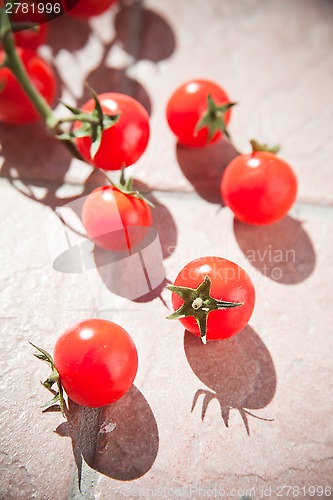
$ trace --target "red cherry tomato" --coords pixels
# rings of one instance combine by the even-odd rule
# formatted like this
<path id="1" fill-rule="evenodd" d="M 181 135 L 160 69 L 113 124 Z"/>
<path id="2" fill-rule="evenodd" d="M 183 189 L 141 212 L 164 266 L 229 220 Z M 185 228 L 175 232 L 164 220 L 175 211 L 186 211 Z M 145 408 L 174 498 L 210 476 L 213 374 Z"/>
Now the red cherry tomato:
<path id="1" fill-rule="evenodd" d="M 145 150 L 148 143 L 150 130 L 149 127 L 149 116 L 147 112 L 139 102 L 133 98 L 127 95 L 118 93 L 105 93 L 98 96 L 102 109 L 105 114 L 114 115 L 121 114 L 116 124 L 112 127 L 103 131 L 101 144 L 93 160 L 91 157 L 90 150 L 92 141 L 90 137 L 76 138 L 76 144 L 78 149 L 83 158 L 97 168 L 105 170 L 117 170 L 135 163 L 141 156 Z M 81 109 L 86 112 L 92 112 L 95 107 L 95 101 L 91 98 Z M 74 129 L 81 127 L 81 122 L 75 122 Z"/>
<path id="2" fill-rule="evenodd" d="M 126 331 L 115 323 L 101 319 L 90 319 L 80 323 L 64 332 L 56 342 L 54 350 L 54 364 L 59 374 L 61 384 L 70 399 L 83 406 L 98 407 L 108 405 L 122 397 L 131 386 L 136 375 L 138 363 L 137 352 L 134 342 Z"/>
<path id="3" fill-rule="evenodd" d="M 20 47 L 25 48 L 32 50 L 35 50 L 41 45 L 45 42 L 47 34 L 47 26 L 44 22 L 44 24 L 37 25 L 34 29 L 28 29 L 20 31 L 17 31 L 14 35 L 16 45 Z"/>
<path id="4" fill-rule="evenodd" d="M 297 190 L 297 179 L 291 167 L 285 162 L 272 153 L 259 151 L 248 155 L 241 155 L 232 160 L 225 170 L 221 183 L 221 194 L 225 204 L 234 212 L 236 218 L 243 222 L 250 224 L 271 224 L 284 217 L 295 201 Z"/>
<path id="5" fill-rule="evenodd" d="M 186 287 L 192 289 L 196 289 L 203 283 L 208 275 L 211 281 L 210 296 L 218 301 L 240 304 L 238 307 L 225 308 L 209 311 L 207 318 L 207 340 L 217 340 L 227 338 L 240 332 L 248 322 L 253 312 L 255 299 L 255 292 L 253 284 L 250 278 L 244 270 L 236 264 L 228 260 L 216 256 L 199 258 L 189 263 L 181 270 L 176 279 L 174 285 L 178 287 Z M 198 324 L 193 316 L 188 316 L 180 319 L 180 321 L 187 330 L 200 337 L 200 332 Z M 172 293 L 172 302 L 175 312 L 186 302 L 176 293 Z M 194 314 L 199 308 L 194 306 L 193 295 L 191 299 Z M 199 300 L 206 298 L 200 294 Z M 197 301 L 196 306 L 200 305 Z M 203 302 L 202 307 L 206 306 Z"/>
<path id="6" fill-rule="evenodd" d="M 79 0 L 76 5 L 72 9 L 68 11 L 68 14 L 72 15 L 79 18 L 86 18 L 98 15 L 105 11 L 114 4 L 115 4 L 117 0 Z"/>
<path id="7" fill-rule="evenodd" d="M 12 23 L 35 23 L 35 27 L 31 29 L 27 29 L 14 32 L 14 37 L 16 45 L 25 48 L 32 50 L 36 50 L 40 45 L 44 43 L 47 35 L 48 27 L 47 29 L 46 18 L 43 13 L 36 11 L 37 12 L 28 9 L 28 12 L 23 12 L 22 8 L 15 11 L 14 9 L 10 19 Z"/>
<path id="8" fill-rule="evenodd" d="M 229 99 L 225 91 L 219 86 L 213 82 L 207 80 L 199 79 L 189 81 L 177 88 L 170 98 L 167 105 L 166 114 L 168 123 L 173 133 L 177 136 L 180 143 L 186 146 L 195 147 L 202 147 L 215 142 L 222 136 L 222 130 L 217 130 L 210 138 L 207 126 L 197 131 L 196 128 L 202 116 L 207 110 L 208 105 L 207 101 L 209 94 L 217 105 L 224 105 L 229 103 Z M 224 114 L 224 123 L 228 124 L 230 117 L 230 109 Z"/>
<path id="9" fill-rule="evenodd" d="M 28 99 L 15 77 L 9 68 L 4 67 L 0 69 L 0 121 L 12 124 L 28 124 L 39 120 L 40 116 Z M 54 102 L 56 91 L 56 84 L 54 75 L 50 66 L 42 59 L 33 52 L 27 49 L 18 48 L 17 50 L 20 57 L 32 82 L 50 105 Z M 0 64 L 4 62 L 5 56 L 4 51 L 0 49 Z"/>
<path id="10" fill-rule="evenodd" d="M 143 240 L 147 233 L 147 228 L 151 226 L 152 220 L 150 207 L 145 201 L 124 193 L 112 186 L 104 186 L 94 190 L 86 198 L 82 210 L 82 222 L 86 229 L 88 237 L 97 245 L 102 248 L 107 250 L 116 251 L 129 250 L 137 245 Z"/>

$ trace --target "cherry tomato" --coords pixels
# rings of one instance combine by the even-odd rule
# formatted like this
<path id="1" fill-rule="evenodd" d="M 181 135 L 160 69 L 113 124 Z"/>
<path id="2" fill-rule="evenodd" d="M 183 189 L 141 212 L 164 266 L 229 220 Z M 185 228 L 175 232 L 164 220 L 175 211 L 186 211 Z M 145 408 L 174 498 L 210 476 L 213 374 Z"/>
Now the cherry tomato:
<path id="1" fill-rule="evenodd" d="M 131 386 L 136 375 L 138 363 L 137 352 L 134 342 L 126 331 L 115 323 L 102 319 L 89 319 L 78 324 L 64 332 L 58 339 L 54 348 L 54 364 L 59 374 L 61 384 L 70 399 L 83 406 L 98 407 L 108 405 L 122 397 Z"/>
<path id="2" fill-rule="evenodd" d="M 76 138 L 76 144 L 78 149 L 83 158 L 97 168 L 105 170 L 117 170 L 135 163 L 141 156 L 145 150 L 148 143 L 150 130 L 149 127 L 149 115 L 142 105 L 136 100 L 128 95 L 117 93 L 105 93 L 98 96 L 102 109 L 105 114 L 114 115 L 120 114 L 119 120 L 114 126 L 103 131 L 101 144 L 93 160 L 91 157 L 90 149 L 92 142 L 90 137 Z M 95 107 L 95 101 L 91 98 L 81 109 L 86 112 L 92 112 Z M 75 122 L 74 129 L 81 127 L 81 122 Z"/>
<path id="3" fill-rule="evenodd" d="M 40 116 L 31 103 L 13 74 L 9 68 L 4 67 L 0 69 L 0 121 L 11 124 L 28 124 L 39 120 Z M 56 84 L 54 75 L 50 66 L 42 59 L 33 52 L 27 49 L 18 48 L 17 51 L 21 59 L 32 82 L 48 103 L 51 105 L 54 101 L 56 93 Z M 4 51 L 0 49 L 0 64 L 4 62 L 5 56 Z"/>
<path id="4" fill-rule="evenodd" d="M 241 155 L 232 160 L 225 170 L 221 183 L 221 194 L 225 204 L 232 210 L 236 218 L 243 222 L 250 224 L 271 224 L 283 218 L 294 203 L 297 191 L 297 179 L 291 167 L 273 153 L 257 151 L 249 155 Z"/>
<path id="5" fill-rule="evenodd" d="M 202 325 L 206 330 L 207 340 L 216 340 L 228 338 L 240 332 L 248 322 L 253 312 L 255 299 L 255 291 L 251 279 L 241 267 L 230 261 L 216 256 L 199 258 L 190 262 L 181 270 L 176 279 L 174 285 L 168 287 L 172 292 L 172 302 L 175 312 L 168 318 L 173 319 L 179 319 L 185 328 L 192 333 L 203 338 Z"/>
<path id="6" fill-rule="evenodd" d="M 79 0 L 75 6 L 70 10 L 69 9 L 68 14 L 72 15 L 79 18 L 86 18 L 98 15 L 105 11 L 114 4 L 115 4 L 117 0 Z"/>
<path id="7" fill-rule="evenodd" d="M 14 37 L 16 45 L 25 48 L 32 50 L 36 50 L 40 45 L 44 43 L 47 35 L 48 27 L 47 29 L 46 18 L 43 13 L 29 9 L 27 13 L 22 11 L 22 9 L 18 9 L 17 11 L 13 11 L 12 15 L 10 17 L 11 23 L 35 23 L 35 27 L 31 29 L 27 29 L 18 31 L 16 30 L 14 34 Z"/>
<path id="8" fill-rule="evenodd" d="M 223 117 L 217 110 L 211 115 L 213 133 L 211 137 L 207 126 L 197 130 L 198 123 L 208 108 L 207 102 L 209 94 L 217 106 L 225 105 L 229 103 L 229 99 L 225 91 L 219 86 L 213 82 L 206 80 L 200 79 L 189 81 L 177 88 L 170 98 L 167 105 L 166 114 L 168 123 L 173 133 L 177 136 L 180 143 L 186 146 L 195 147 L 202 147 L 215 142 L 223 135 L 222 128 L 216 129 L 215 124 L 223 125 L 227 125 L 230 119 L 230 109 L 226 110 Z"/>
<path id="9" fill-rule="evenodd" d="M 127 194 L 112 186 L 103 186 L 96 189 L 86 197 L 82 210 L 82 222 L 86 229 L 88 237 L 97 245 L 102 248 L 107 250 L 116 251 L 129 250 L 139 244 L 145 237 L 147 233 L 147 228 L 151 226 L 152 220 L 150 206 L 143 200 L 131 195 Z"/>
<path id="10" fill-rule="evenodd" d="M 37 25 L 34 29 L 28 29 L 20 31 L 17 31 L 14 35 L 16 45 L 20 47 L 26 48 L 31 50 L 35 50 L 41 45 L 45 42 L 47 34 L 47 26 L 44 22 L 44 24 Z"/>

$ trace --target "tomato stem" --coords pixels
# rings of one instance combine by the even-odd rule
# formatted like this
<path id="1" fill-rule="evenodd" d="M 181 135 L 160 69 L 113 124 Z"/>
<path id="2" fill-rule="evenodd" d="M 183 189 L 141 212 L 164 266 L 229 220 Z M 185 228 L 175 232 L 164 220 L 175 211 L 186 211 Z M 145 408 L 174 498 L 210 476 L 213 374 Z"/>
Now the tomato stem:
<path id="1" fill-rule="evenodd" d="M 198 133 L 201 129 L 206 128 L 208 129 L 208 138 L 210 141 L 217 131 L 220 131 L 231 141 L 230 135 L 227 128 L 225 119 L 225 115 L 231 107 L 237 104 L 234 102 L 230 102 L 220 105 L 217 104 L 209 94 L 207 98 L 207 108 L 202 114 L 195 128 L 195 132 Z"/>
<path id="2" fill-rule="evenodd" d="M 150 207 L 155 208 L 154 204 L 147 199 L 140 191 L 133 189 L 133 184 L 134 178 L 131 176 L 126 180 L 124 171 L 126 167 L 122 166 L 120 179 L 118 184 L 114 183 L 102 169 L 100 169 L 112 187 L 125 194 L 128 196 L 131 196 L 141 200 L 148 204 Z"/>
<path id="3" fill-rule="evenodd" d="M 7 57 L 6 63 L 7 67 L 11 70 L 14 75 L 27 96 L 41 116 L 49 128 L 53 128 L 56 122 L 56 119 L 50 107 L 31 81 L 17 52 L 9 19 L 7 14 L 5 8 L 1 8 L 0 11 L 1 34 L 2 44 Z"/>
<path id="4" fill-rule="evenodd" d="M 32 82 L 17 52 L 13 35 L 11 24 L 5 7 L 0 8 L 0 37 L 6 57 L 4 65 L 10 69 L 28 98 L 40 115 L 49 131 L 56 135 L 60 134 L 59 127 L 60 121 L 55 116 L 51 108 Z M 79 159 L 82 159 L 71 139 L 63 141 L 71 155 Z"/>
<path id="5" fill-rule="evenodd" d="M 28 74 L 17 52 L 13 35 L 12 27 L 5 7 L 0 7 L 0 38 L 5 54 L 5 60 L 3 64 L 10 69 L 16 79 L 29 100 L 43 120 L 47 128 L 57 139 L 62 140 L 72 156 L 77 158 L 83 160 L 78 151 L 75 145 L 75 138 L 80 137 L 91 137 L 92 141 L 90 153 L 93 159 L 98 151 L 101 143 L 103 131 L 115 125 L 119 119 L 120 114 L 116 115 L 110 115 L 104 114 L 96 92 L 87 85 L 88 88 L 95 102 L 95 108 L 93 112 L 89 114 L 81 111 L 80 109 L 65 105 L 74 115 L 63 118 L 57 118 L 54 114 L 51 108 L 30 79 Z M 64 130 L 61 126 L 65 123 L 77 122 L 78 121 L 82 123 L 81 127 L 72 131 Z"/>
<path id="6" fill-rule="evenodd" d="M 58 403 L 62 414 L 65 418 L 65 404 L 63 394 L 63 390 L 62 385 L 60 379 L 59 373 L 56 368 L 52 356 L 48 352 L 43 349 L 38 347 L 30 342 L 29 342 L 38 352 L 33 354 L 35 357 L 45 362 L 50 367 L 52 371 L 50 376 L 43 382 L 41 382 L 44 387 L 51 390 L 53 386 L 56 382 L 58 390 L 52 399 L 41 407 L 45 409 L 50 407 Z"/>
<path id="7" fill-rule="evenodd" d="M 279 153 L 280 147 L 278 144 L 274 145 L 271 146 L 265 143 L 260 143 L 254 139 L 252 139 L 251 138 L 250 143 L 252 147 L 252 153 L 259 152 L 259 151 L 268 152 L 275 154 Z"/>
<path id="8" fill-rule="evenodd" d="M 100 119 L 95 116 L 91 114 L 85 113 L 80 113 L 80 114 L 64 117 L 66 118 L 61 118 L 57 119 L 57 125 L 58 125 L 69 122 L 81 121 L 87 123 L 94 124 L 98 124 L 100 123 Z"/>
<path id="9" fill-rule="evenodd" d="M 172 285 L 167 286 L 168 289 L 183 299 L 183 304 L 173 313 L 166 318 L 169 319 L 181 319 L 187 317 L 194 317 L 199 327 L 201 339 L 205 345 L 207 342 L 207 326 L 208 316 L 211 311 L 233 308 L 241 306 L 245 303 L 241 302 L 232 302 L 214 299 L 211 295 L 211 290 L 212 282 L 209 276 L 207 274 L 203 281 L 196 290 L 188 287 Z"/>

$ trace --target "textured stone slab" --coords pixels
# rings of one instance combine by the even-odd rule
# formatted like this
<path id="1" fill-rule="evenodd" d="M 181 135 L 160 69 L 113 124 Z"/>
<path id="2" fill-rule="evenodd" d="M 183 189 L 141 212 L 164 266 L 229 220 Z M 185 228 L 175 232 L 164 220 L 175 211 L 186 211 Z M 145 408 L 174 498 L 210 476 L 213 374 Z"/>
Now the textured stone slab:
<path id="1" fill-rule="evenodd" d="M 194 499 L 213 494 L 256 497 L 286 495 L 285 485 L 300 487 L 300 497 L 321 497 L 321 492 L 310 487 L 332 486 L 333 455 L 332 394 L 331 278 L 333 269 L 331 158 L 332 103 L 330 86 L 333 60 L 331 55 L 333 5 L 328 1 L 201 1 L 188 2 L 149 0 L 143 6 L 123 6 L 89 22 L 58 20 L 51 23 L 50 48 L 43 47 L 42 54 L 53 61 L 60 77 L 63 98 L 69 102 L 84 101 L 84 78 L 91 79 L 98 91 L 105 91 L 110 81 L 116 90 L 128 91 L 142 101 L 151 114 L 151 142 L 143 158 L 128 170 L 135 175 L 156 206 L 153 222 L 159 234 L 165 279 L 156 289 L 130 300 L 126 290 L 113 287 L 115 272 L 103 262 L 97 269 L 72 273 L 54 269 L 49 254 L 49 241 L 44 226 L 55 207 L 68 205 L 103 181 L 101 175 L 70 156 L 37 125 L 26 128 L 0 127 L 3 162 L 0 185 L 1 279 L 0 397 L 1 417 L 1 498 L 83 498 L 96 499 L 191 495 Z M 294 166 L 300 180 L 299 201 L 286 219 L 269 228 L 250 228 L 236 222 L 228 209 L 220 206 L 218 185 L 225 165 L 236 153 L 225 141 L 199 152 L 177 146 L 164 118 L 165 101 L 176 86 L 195 75 L 218 80 L 240 104 L 234 111 L 231 129 L 237 147 L 246 150 L 248 137 L 283 143 L 282 156 Z M 100 410 L 81 409 L 71 403 L 66 422 L 58 412 L 41 413 L 40 407 L 48 395 L 38 382 L 47 375 L 46 367 L 33 358 L 29 340 L 51 351 L 57 336 L 67 327 L 93 315 L 120 323 L 133 337 L 139 352 L 139 370 L 132 390 L 114 406 Z M 219 255 L 243 265 L 256 286 L 256 307 L 249 326 L 235 338 L 204 348 L 198 339 L 185 332 L 180 323 L 165 320 L 170 308 L 170 294 L 163 285 L 174 280 L 182 265 L 202 255 Z M 95 249 L 92 262 L 102 263 Z"/>
<path id="2" fill-rule="evenodd" d="M 167 279 L 173 280 L 182 265 L 197 256 L 215 254 L 229 258 L 244 266 L 255 283 L 257 295 L 256 309 L 248 327 L 233 339 L 204 347 L 199 340 L 184 331 L 180 323 L 166 321 L 171 294 L 164 288 L 133 301 L 110 292 L 100 276 L 100 286 L 109 306 L 97 311 L 86 274 L 59 274 L 51 268 L 43 226 L 50 209 L 22 195 L 2 181 L 1 217 L 3 234 L 8 242 L 16 239 L 16 245 L 3 247 L 2 278 L 3 282 L 1 356 L 2 457 L 5 491 L 7 496 L 47 498 L 69 498 L 78 494 L 78 477 L 81 477 L 81 488 L 87 498 L 120 498 L 125 495 L 132 497 L 149 489 L 158 494 L 159 488 L 197 489 L 268 488 L 292 484 L 300 486 L 331 485 L 332 443 L 333 430 L 330 417 L 332 392 L 329 300 L 332 238 L 328 230 L 333 218 L 332 208 L 298 204 L 290 217 L 276 226 L 275 238 L 268 227 L 269 240 L 257 230 L 254 246 L 249 228 L 237 228 L 228 209 L 217 210 L 216 206 L 193 194 L 154 193 L 155 198 L 168 209 L 178 233 L 177 246 L 170 247 L 164 261 Z M 57 336 L 68 326 L 87 317 L 96 315 L 119 323 L 132 335 L 139 351 L 139 369 L 134 388 L 123 400 L 111 407 L 98 411 L 80 409 L 71 404 L 67 422 L 57 413 L 41 413 L 39 407 L 47 395 L 38 381 L 46 375 L 46 369 L 33 358 L 28 339 L 51 350 Z M 284 250 L 285 262 L 272 260 L 272 270 L 280 269 L 284 278 L 277 280 L 260 267 L 262 253 L 271 245 Z M 256 250 L 257 262 L 246 253 L 247 245 Z M 207 220 L 215 221 L 206 239 Z M 296 235 L 294 228 L 297 220 L 303 222 Z"/>

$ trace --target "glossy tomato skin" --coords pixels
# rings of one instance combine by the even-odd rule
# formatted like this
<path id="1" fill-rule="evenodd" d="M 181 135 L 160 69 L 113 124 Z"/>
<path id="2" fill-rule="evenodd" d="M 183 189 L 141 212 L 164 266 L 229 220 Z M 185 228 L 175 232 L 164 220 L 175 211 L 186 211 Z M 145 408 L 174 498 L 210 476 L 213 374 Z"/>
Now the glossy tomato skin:
<path id="1" fill-rule="evenodd" d="M 54 363 L 59 374 L 61 383 L 68 397 L 78 404 L 90 407 L 99 407 L 108 405 L 122 397 L 132 385 L 137 371 L 138 359 L 135 344 L 127 332 L 117 324 L 101 319 L 88 319 L 67 330 L 58 339 L 54 348 Z"/>
<path id="2" fill-rule="evenodd" d="M 227 167 L 221 180 L 221 195 L 224 202 L 233 212 L 236 218 L 245 223 L 260 225 L 271 224 L 283 218 L 287 213 L 295 201 L 297 192 L 297 179 L 291 167 L 285 162 L 272 153 L 266 152 L 256 152 L 249 155 L 241 155 L 235 158 Z"/>
<path id="3" fill-rule="evenodd" d="M 116 0 L 79 0 L 75 6 L 67 12 L 72 16 L 85 19 L 94 16 L 101 14 L 118 1 Z"/>
<path id="4" fill-rule="evenodd" d="M 232 336 L 238 333 L 246 326 L 253 312 L 255 300 L 255 291 L 254 286 L 250 278 L 244 270 L 236 264 L 228 260 L 214 256 L 209 256 L 196 259 L 185 266 L 178 275 L 175 281 L 175 286 L 182 286 L 197 289 L 207 275 L 211 278 L 212 285 L 210 294 L 214 299 L 233 302 L 243 302 L 243 305 L 235 308 L 212 311 L 208 314 L 207 327 L 207 340 L 221 340 Z M 186 329 L 197 336 L 200 336 L 199 328 L 196 320 L 192 317 L 187 317 L 179 320 Z M 172 293 L 172 303 L 175 311 L 183 304 L 183 300 L 176 294 Z"/>
<path id="5" fill-rule="evenodd" d="M 150 130 L 149 125 L 149 115 L 142 105 L 136 100 L 128 95 L 117 93 L 105 93 L 99 95 L 99 99 L 102 109 L 105 114 L 114 115 L 121 113 L 118 122 L 112 127 L 104 131 L 102 137 L 102 141 L 98 151 L 93 161 L 90 154 L 91 138 L 85 137 L 76 139 L 77 148 L 85 160 L 97 168 L 105 170 L 118 170 L 133 164 L 139 159 L 145 150 L 148 143 Z M 90 112 L 94 110 L 95 102 L 91 98 L 82 108 L 83 111 Z M 77 122 L 73 128 L 78 128 L 81 124 Z"/>
<path id="6" fill-rule="evenodd" d="M 4 67 L 0 69 L 0 121 L 11 124 L 28 124 L 40 120 L 40 116 L 28 99 L 10 69 Z M 23 63 L 32 82 L 50 105 L 54 102 L 56 91 L 56 84 L 54 74 L 50 66 L 42 59 L 32 51 L 27 49 L 17 48 L 18 53 Z M 4 61 L 5 53 L 0 49 L 0 64 Z"/>
<path id="7" fill-rule="evenodd" d="M 82 221 L 88 236 L 95 244 L 104 249 L 112 251 L 117 251 L 130 250 L 141 242 L 147 234 L 148 229 L 152 223 L 151 211 L 149 205 L 143 200 L 130 196 L 111 186 L 104 186 L 94 190 L 86 198 L 82 210 Z"/>
<path id="8" fill-rule="evenodd" d="M 215 83 L 208 80 L 200 79 L 196 79 L 187 82 L 177 88 L 170 98 L 167 105 L 166 114 L 168 123 L 172 131 L 177 137 L 180 144 L 191 147 L 202 147 L 215 142 L 222 136 L 222 132 L 218 131 L 209 139 L 208 129 L 206 127 L 197 132 L 196 126 L 202 115 L 207 109 L 207 100 L 209 93 L 217 105 L 221 105 L 230 102 L 229 98 L 224 90 Z M 230 109 L 225 115 L 225 122 L 228 123 L 230 119 Z"/>

